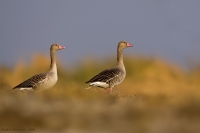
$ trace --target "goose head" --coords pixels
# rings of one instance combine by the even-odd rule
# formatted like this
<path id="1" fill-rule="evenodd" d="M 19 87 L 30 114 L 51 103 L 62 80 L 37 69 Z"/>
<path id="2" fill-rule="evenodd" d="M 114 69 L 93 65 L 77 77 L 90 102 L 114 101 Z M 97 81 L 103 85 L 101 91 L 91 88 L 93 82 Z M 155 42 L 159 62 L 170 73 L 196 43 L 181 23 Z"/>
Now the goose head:
<path id="1" fill-rule="evenodd" d="M 65 47 L 58 44 L 52 44 L 51 46 L 51 50 L 54 51 L 65 49 Z"/>
<path id="2" fill-rule="evenodd" d="M 125 48 L 129 47 L 133 47 L 133 45 L 125 41 L 120 41 L 118 44 L 118 49 L 123 50 Z"/>

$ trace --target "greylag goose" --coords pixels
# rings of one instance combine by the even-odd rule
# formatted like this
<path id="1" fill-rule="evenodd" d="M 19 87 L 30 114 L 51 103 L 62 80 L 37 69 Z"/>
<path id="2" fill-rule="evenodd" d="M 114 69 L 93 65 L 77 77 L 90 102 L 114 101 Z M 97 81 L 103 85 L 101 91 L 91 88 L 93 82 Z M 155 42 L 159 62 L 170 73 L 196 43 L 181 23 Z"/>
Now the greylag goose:
<path id="1" fill-rule="evenodd" d="M 31 90 L 31 91 L 47 89 L 53 87 L 56 83 L 58 78 L 57 73 L 57 68 L 56 64 L 55 53 L 57 50 L 61 50 L 65 48 L 65 47 L 58 44 L 52 44 L 50 48 L 50 54 L 51 62 L 50 69 L 49 71 L 45 73 L 41 73 L 33 76 L 27 80 L 14 87 L 13 89 L 26 90 Z"/>
<path id="2" fill-rule="evenodd" d="M 126 73 L 126 72 L 123 61 L 123 57 L 122 53 L 124 48 L 131 47 L 134 45 L 128 43 L 124 41 L 120 41 L 118 44 L 117 55 L 117 65 L 115 67 L 108 69 L 107 69 L 101 72 L 88 81 L 84 82 L 90 85 L 85 89 L 88 89 L 94 86 L 103 88 L 107 89 L 108 88 L 110 89 L 110 93 L 112 93 L 112 88 L 119 84 L 125 79 Z"/>

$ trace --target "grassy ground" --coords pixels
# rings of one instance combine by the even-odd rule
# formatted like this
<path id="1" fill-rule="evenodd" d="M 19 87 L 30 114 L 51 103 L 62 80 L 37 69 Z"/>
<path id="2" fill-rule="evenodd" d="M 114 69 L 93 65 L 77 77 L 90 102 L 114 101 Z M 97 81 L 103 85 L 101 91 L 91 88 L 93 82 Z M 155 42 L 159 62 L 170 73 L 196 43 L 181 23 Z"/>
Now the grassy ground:
<path id="1" fill-rule="evenodd" d="M 99 63 L 91 60 L 86 60 L 72 68 L 63 67 L 58 62 L 58 71 L 59 79 L 56 85 L 52 89 L 34 93 L 10 92 L 11 88 L 28 78 L 38 73 L 47 71 L 49 68 L 49 60 L 47 56 L 38 55 L 33 58 L 33 63 L 29 65 L 25 65 L 22 63 L 17 64 L 13 69 L 3 66 L 0 67 L 0 130 L 7 133 L 12 132 L 22 132 L 22 130 L 53 132 L 86 133 L 119 133 L 123 132 L 130 133 L 134 132 L 145 133 L 167 133 L 171 132 L 182 133 L 198 133 L 200 129 L 200 67 L 196 66 L 193 70 L 188 71 L 184 71 L 180 68 L 164 61 L 148 58 L 135 58 L 125 57 L 125 64 L 127 72 L 127 77 L 120 85 L 116 87 L 113 95 L 109 95 L 99 88 L 94 88 L 87 90 L 84 82 L 102 70 L 115 65 L 115 60 L 108 59 Z"/>

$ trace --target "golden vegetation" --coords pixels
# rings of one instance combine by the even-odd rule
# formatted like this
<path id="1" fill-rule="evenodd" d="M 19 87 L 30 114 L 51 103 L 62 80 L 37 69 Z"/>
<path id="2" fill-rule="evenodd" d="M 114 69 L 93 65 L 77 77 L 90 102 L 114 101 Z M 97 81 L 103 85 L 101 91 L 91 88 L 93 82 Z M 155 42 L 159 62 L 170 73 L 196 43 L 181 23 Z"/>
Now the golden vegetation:
<path id="1" fill-rule="evenodd" d="M 125 57 L 125 64 L 127 72 L 127 77 L 120 85 L 116 87 L 113 95 L 106 94 L 102 88 L 94 88 L 87 90 L 84 82 L 102 70 L 116 65 L 112 58 L 100 63 L 91 60 L 87 60 L 71 68 L 63 67 L 58 62 L 58 73 L 59 79 L 56 85 L 52 89 L 34 93 L 11 93 L 11 88 L 23 81 L 38 73 L 48 71 L 49 67 L 49 58 L 42 55 L 38 55 L 33 58 L 33 63 L 28 65 L 23 63 L 18 63 L 13 69 L 3 66 L 0 67 L 0 127 L 2 131 L 7 128 L 26 129 L 33 128 L 37 131 L 55 131 L 75 133 L 89 132 L 115 132 L 119 133 L 123 132 L 158 133 L 163 132 L 191 133 L 199 132 L 200 118 L 200 67 L 197 67 L 187 72 L 178 67 L 164 61 L 150 58 L 139 58 Z"/>

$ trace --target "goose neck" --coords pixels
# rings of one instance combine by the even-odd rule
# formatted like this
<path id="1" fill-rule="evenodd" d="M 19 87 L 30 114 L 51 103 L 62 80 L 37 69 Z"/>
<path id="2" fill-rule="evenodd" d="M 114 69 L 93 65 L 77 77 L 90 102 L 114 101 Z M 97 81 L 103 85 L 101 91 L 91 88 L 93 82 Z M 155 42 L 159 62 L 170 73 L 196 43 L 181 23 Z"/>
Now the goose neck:
<path id="1" fill-rule="evenodd" d="M 50 66 L 51 70 L 53 67 L 56 67 L 56 60 L 55 55 L 55 51 L 51 49 L 50 52 L 51 65 Z"/>
<path id="2" fill-rule="evenodd" d="M 123 49 L 119 49 L 118 47 L 117 54 L 117 65 L 123 65 L 123 53 L 122 55 Z"/>

